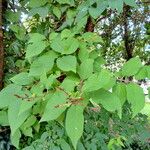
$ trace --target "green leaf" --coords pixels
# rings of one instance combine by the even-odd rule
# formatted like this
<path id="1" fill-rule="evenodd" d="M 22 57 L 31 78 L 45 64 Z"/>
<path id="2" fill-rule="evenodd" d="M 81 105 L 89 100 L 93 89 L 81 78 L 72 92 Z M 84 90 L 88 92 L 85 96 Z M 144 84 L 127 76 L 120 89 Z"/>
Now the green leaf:
<path id="1" fill-rule="evenodd" d="M 79 47 L 79 43 L 77 39 L 73 38 L 70 38 L 61 40 L 61 38 L 59 37 L 57 37 L 52 41 L 51 46 L 51 47 L 53 50 L 62 54 L 71 54 L 75 52 L 78 48 Z"/>
<path id="2" fill-rule="evenodd" d="M 137 7 L 136 1 L 134 0 L 123 0 L 126 4 L 133 7 Z"/>
<path id="3" fill-rule="evenodd" d="M 29 11 L 29 15 L 30 17 L 36 15 L 37 13 L 40 17 L 45 18 L 47 15 L 48 17 L 49 9 L 48 7 L 37 7 L 39 8 L 34 8 Z"/>
<path id="4" fill-rule="evenodd" d="M 91 32 L 87 32 L 83 34 L 82 37 L 84 40 L 90 43 L 98 43 L 102 42 L 102 38 L 96 33 Z"/>
<path id="5" fill-rule="evenodd" d="M 22 126 L 22 127 L 27 128 L 31 127 L 32 126 L 33 126 L 37 119 L 36 118 L 34 115 L 31 115 L 24 123 Z"/>
<path id="6" fill-rule="evenodd" d="M 72 6 L 74 5 L 74 0 L 55 0 L 59 3 L 62 4 L 68 4 Z"/>
<path id="7" fill-rule="evenodd" d="M 37 120 L 33 127 L 36 132 L 39 132 L 40 128 L 39 120 L 38 122 Z"/>
<path id="8" fill-rule="evenodd" d="M 58 118 L 66 109 L 66 105 L 65 104 L 67 101 L 67 96 L 63 93 L 65 92 L 59 91 L 58 90 L 55 94 L 48 99 L 48 103 L 47 104 L 43 115 L 40 122 L 54 120 Z"/>
<path id="9" fill-rule="evenodd" d="M 71 54 L 75 52 L 78 48 L 79 47 L 79 43 L 77 39 L 73 38 L 69 38 L 63 41 L 64 48 L 63 52 L 60 53 L 64 54 Z"/>
<path id="10" fill-rule="evenodd" d="M 44 86 L 45 87 L 46 87 L 48 80 L 46 73 L 44 72 L 40 77 L 40 84 Z"/>
<path id="11" fill-rule="evenodd" d="M 143 66 L 138 72 L 135 76 L 135 79 L 139 80 L 144 79 L 147 77 L 147 68 L 146 70 L 147 66 Z"/>
<path id="12" fill-rule="evenodd" d="M 47 0 L 37 0 L 39 1 L 35 0 L 30 0 L 28 6 L 32 8 L 39 7 L 44 5 L 49 1 Z"/>
<path id="13" fill-rule="evenodd" d="M 74 34 L 70 31 L 72 30 L 66 29 L 64 29 L 61 33 L 61 39 L 68 38 L 69 37 L 73 37 Z"/>
<path id="14" fill-rule="evenodd" d="M 77 10 L 75 9 L 69 8 L 67 11 L 67 18 L 70 19 L 74 18 L 76 16 Z"/>
<path id="15" fill-rule="evenodd" d="M 65 78 L 60 86 L 62 88 L 66 91 L 69 92 L 73 92 L 76 85 L 76 83 L 79 83 L 73 79 L 69 78 Z"/>
<path id="16" fill-rule="evenodd" d="M 74 147 L 76 150 L 77 143 L 80 138 L 81 137 L 83 133 L 84 119 L 83 112 L 83 108 L 81 106 L 77 106 L 78 105 L 74 106 L 71 106 L 68 110 L 67 112 L 65 125 L 66 131 L 71 140 Z"/>
<path id="17" fill-rule="evenodd" d="M 9 85 L 0 92 L 0 108 L 4 108 L 9 106 L 9 105 L 12 101 L 16 101 L 19 99 L 14 95 L 17 95 L 18 93 L 18 95 L 22 93 L 21 90 L 21 86 L 15 85 L 16 84 L 11 84 Z"/>
<path id="18" fill-rule="evenodd" d="M 61 146 L 62 150 L 71 150 L 71 149 L 68 143 L 63 139 L 62 139 L 59 141 Z"/>
<path id="19" fill-rule="evenodd" d="M 22 133 L 26 136 L 33 137 L 32 132 L 32 128 L 31 127 L 35 124 L 37 120 L 35 116 L 33 115 L 31 115 L 23 124 L 21 127 L 21 129 Z"/>
<path id="20" fill-rule="evenodd" d="M 37 120 L 35 116 L 33 115 L 31 115 L 23 124 L 21 127 L 21 129 L 26 128 L 28 128 L 34 125 Z"/>
<path id="21" fill-rule="evenodd" d="M 123 0 L 112 0 L 114 1 L 110 0 L 108 2 L 108 3 L 111 8 L 111 9 L 115 10 L 115 9 L 119 11 L 119 13 L 123 11 Z"/>
<path id="22" fill-rule="evenodd" d="M 100 104 L 108 111 L 113 112 L 117 110 L 120 111 L 121 107 L 120 99 L 115 94 L 105 90 L 103 89 L 101 89 L 90 93 L 91 98 L 95 103 Z"/>
<path id="23" fill-rule="evenodd" d="M 141 60 L 137 57 L 130 59 L 129 61 L 124 64 L 122 68 L 122 72 L 121 72 L 123 76 L 132 76 L 136 74 L 140 69 L 142 66 Z"/>
<path id="24" fill-rule="evenodd" d="M 25 128 L 21 130 L 24 135 L 29 137 L 33 137 L 32 131 L 33 133 L 33 131 L 31 127 L 27 128 Z"/>
<path id="25" fill-rule="evenodd" d="M 10 11 L 6 11 L 6 19 L 9 21 L 14 23 L 19 21 L 20 20 L 21 12 L 20 11 L 16 12 Z"/>
<path id="26" fill-rule="evenodd" d="M 46 39 L 45 36 L 39 33 L 30 33 L 29 36 L 30 39 L 29 39 L 28 43 L 35 43 L 37 40 L 37 42 L 42 41 Z M 36 42 L 36 44 L 37 44 L 37 43 Z"/>
<path id="27" fill-rule="evenodd" d="M 94 72 L 100 72 L 101 70 L 101 65 L 104 64 L 105 64 L 105 62 L 104 58 L 103 58 L 100 56 L 98 56 L 94 61 L 94 65 L 93 63 L 94 68 Z"/>
<path id="28" fill-rule="evenodd" d="M 80 5 L 79 6 L 77 10 L 78 10 L 78 14 L 76 16 L 75 23 L 77 23 L 78 24 L 82 18 L 85 18 L 83 17 L 87 16 L 89 7 L 89 4 L 86 2 L 84 2 Z"/>
<path id="29" fill-rule="evenodd" d="M 95 49 L 94 50 L 90 50 L 89 56 L 90 58 L 95 60 L 96 58 L 100 57 L 100 52 Z"/>
<path id="30" fill-rule="evenodd" d="M 26 147 L 21 150 L 35 150 L 34 146 L 31 145 L 31 146 Z"/>
<path id="31" fill-rule="evenodd" d="M 150 87 L 146 90 L 148 90 L 148 96 L 150 100 Z"/>
<path id="32" fill-rule="evenodd" d="M 56 32 L 51 32 L 49 35 L 49 39 L 50 41 L 55 39 L 58 35 L 58 33 Z"/>
<path id="33" fill-rule="evenodd" d="M 100 73 L 93 74 L 89 77 L 87 81 L 85 81 L 85 83 L 83 87 L 83 90 L 87 92 L 94 91 L 99 90 L 97 89 L 103 88 L 110 82 L 111 78 L 111 73 L 108 71 L 103 69 Z"/>
<path id="34" fill-rule="evenodd" d="M 19 148 L 19 143 L 21 136 L 20 130 L 19 129 L 17 130 L 16 131 L 13 136 L 12 134 L 11 136 L 11 142 L 18 150 Z"/>
<path id="35" fill-rule="evenodd" d="M 77 30 L 75 31 L 81 31 L 85 26 L 87 22 L 88 16 L 87 15 L 85 16 L 79 20 L 78 19 L 77 25 L 75 29 Z"/>
<path id="36" fill-rule="evenodd" d="M 47 46 L 47 44 L 45 40 L 46 40 L 45 36 L 38 33 L 33 33 L 31 34 L 30 35 L 30 39 L 28 43 L 28 45 L 26 51 L 26 58 L 33 58 L 31 57 L 36 56 L 40 54 Z"/>
<path id="37" fill-rule="evenodd" d="M 104 89 L 107 90 L 111 90 L 112 88 L 116 83 L 116 78 L 115 77 L 111 77 L 109 81 L 105 86 L 104 84 Z"/>
<path id="38" fill-rule="evenodd" d="M 45 109 L 46 105 L 48 101 L 49 100 L 44 97 L 44 100 L 40 101 L 38 101 L 34 106 L 33 104 L 32 113 L 35 115 L 40 115 L 40 117 L 43 113 Z"/>
<path id="39" fill-rule="evenodd" d="M 11 130 L 11 135 L 13 136 L 17 130 L 23 123 L 27 118 L 29 116 L 29 112 L 27 111 L 19 115 L 19 110 L 21 102 L 21 100 L 17 100 L 13 101 L 9 106 L 8 111 L 8 118 Z"/>
<path id="40" fill-rule="evenodd" d="M 145 104 L 145 105 L 141 112 L 143 114 L 147 115 L 149 119 L 150 122 L 150 103 L 148 102 L 146 103 Z"/>
<path id="41" fill-rule="evenodd" d="M 33 83 L 34 79 L 33 78 L 29 76 L 29 74 L 25 72 L 22 72 L 18 74 L 9 80 L 13 81 L 11 82 L 14 82 L 14 84 L 21 85 L 29 85 Z"/>
<path id="42" fill-rule="evenodd" d="M 16 25 L 17 24 L 12 24 L 11 26 L 10 24 L 10 29 L 14 32 L 16 37 L 20 40 L 24 40 L 25 38 L 26 33 L 26 29 L 22 26 Z"/>
<path id="43" fill-rule="evenodd" d="M 60 37 L 58 36 L 56 36 L 53 40 L 51 37 L 52 41 L 51 45 L 50 45 L 53 50 L 60 53 L 63 53 L 64 49 L 64 46 L 62 41 Z"/>
<path id="44" fill-rule="evenodd" d="M 81 64 L 78 69 L 78 73 L 81 78 L 82 80 L 83 78 L 83 80 L 88 78 L 92 75 L 93 71 L 93 66 L 94 60 L 92 59 L 85 59 Z"/>
<path id="45" fill-rule="evenodd" d="M 51 74 L 47 79 L 46 81 L 47 81 L 45 85 L 46 90 L 47 89 L 51 89 L 53 84 L 55 83 L 56 79 L 58 76 L 56 75 Z"/>
<path id="46" fill-rule="evenodd" d="M 36 100 L 30 101 L 26 101 L 25 100 L 21 101 L 21 102 L 19 110 L 19 113 L 18 114 L 20 115 L 25 112 L 31 108 L 32 108 L 32 107 L 36 102 Z"/>
<path id="47" fill-rule="evenodd" d="M 9 125 L 8 120 L 8 115 L 6 111 L 0 111 L 0 126 L 8 126 Z"/>
<path id="48" fill-rule="evenodd" d="M 43 94 L 44 86 L 40 84 L 42 83 L 39 82 L 38 83 L 33 85 L 30 91 L 31 91 L 32 94 L 38 96 L 42 96 Z"/>
<path id="49" fill-rule="evenodd" d="M 145 101 L 145 97 L 143 91 L 143 89 L 136 84 L 132 83 L 128 84 L 126 87 L 127 95 L 127 99 L 130 104 L 131 104 L 131 108 L 133 113 L 133 117 L 137 115 L 142 109 L 144 107 Z"/>
<path id="50" fill-rule="evenodd" d="M 94 7 L 90 7 L 89 10 L 89 14 L 95 19 L 97 19 L 107 7 L 106 3 L 102 1 L 101 1 L 97 3 L 97 7 L 96 8 Z"/>
<path id="51" fill-rule="evenodd" d="M 85 150 L 85 148 L 81 142 L 80 140 L 77 145 L 77 150 Z"/>
<path id="52" fill-rule="evenodd" d="M 59 19 L 60 19 L 61 15 L 61 11 L 59 7 L 57 6 L 53 8 L 53 12 L 55 16 Z"/>
<path id="53" fill-rule="evenodd" d="M 46 73 L 52 69 L 54 64 L 54 60 L 57 58 L 57 54 L 55 52 L 51 51 L 48 52 L 43 55 L 39 57 L 35 60 L 33 62 L 31 65 L 29 75 L 32 76 L 38 76 L 38 77 L 42 75 L 42 74 L 46 72 Z"/>
<path id="54" fill-rule="evenodd" d="M 89 58 L 89 54 L 88 49 L 86 43 L 82 42 L 81 42 L 79 46 L 79 50 L 80 48 L 78 55 L 79 58 L 82 63 L 84 60 Z"/>
<path id="55" fill-rule="evenodd" d="M 77 61 L 75 56 L 64 56 L 62 57 L 57 59 L 57 64 L 58 68 L 59 68 L 64 71 L 72 71 L 76 73 L 76 71 Z"/>
<path id="56" fill-rule="evenodd" d="M 147 78 L 149 78 L 150 80 L 150 66 L 145 66 L 147 71 Z"/>
<path id="57" fill-rule="evenodd" d="M 127 98 L 126 87 L 127 86 L 123 83 L 117 83 L 115 87 L 113 88 L 113 92 L 118 96 L 121 102 L 121 105 L 122 107 L 125 102 Z"/>

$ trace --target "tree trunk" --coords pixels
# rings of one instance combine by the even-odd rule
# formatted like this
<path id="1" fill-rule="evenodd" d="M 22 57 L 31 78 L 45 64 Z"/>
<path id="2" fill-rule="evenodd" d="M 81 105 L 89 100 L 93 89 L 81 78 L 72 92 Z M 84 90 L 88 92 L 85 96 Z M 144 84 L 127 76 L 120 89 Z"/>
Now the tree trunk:
<path id="1" fill-rule="evenodd" d="M 2 6 L 2 0 L 0 0 L 0 89 L 4 88 L 3 87 L 3 76 L 4 72 L 3 74 L 4 66 L 4 53 L 3 38 L 3 32 L 2 25 L 3 24 L 2 17 L 2 13 L 3 13 L 2 9 L 3 11 Z"/>
<path id="2" fill-rule="evenodd" d="M 89 17 L 86 25 L 85 31 L 88 32 L 94 32 L 94 28 L 95 26 L 91 18 L 92 17 Z"/>
<path id="3" fill-rule="evenodd" d="M 128 28 L 128 19 L 129 15 L 130 11 L 129 13 L 130 9 L 130 6 L 126 5 L 125 4 L 123 10 L 124 24 L 124 43 L 126 54 L 126 59 L 128 60 L 132 58 L 133 56 L 134 42 L 134 40 L 131 36 L 130 32 Z"/>

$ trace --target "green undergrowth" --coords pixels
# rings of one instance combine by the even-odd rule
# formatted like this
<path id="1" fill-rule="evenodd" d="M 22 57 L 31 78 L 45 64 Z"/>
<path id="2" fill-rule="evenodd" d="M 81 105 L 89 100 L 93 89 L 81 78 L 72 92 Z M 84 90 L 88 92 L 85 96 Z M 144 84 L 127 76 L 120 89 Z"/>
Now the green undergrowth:
<path id="1" fill-rule="evenodd" d="M 145 150 L 149 150 L 150 146 L 148 140 L 150 137 L 150 133 L 148 127 L 148 123 L 147 118 L 146 116 L 141 114 L 137 115 L 134 119 L 131 119 L 130 109 L 126 110 L 123 117 L 125 119 L 119 119 L 118 116 L 114 115 L 111 114 L 102 108 L 87 107 L 85 114 L 84 129 L 83 135 L 77 145 L 77 150 L 123 150 L 121 149 L 129 150 L 140 149 Z M 73 150 L 73 147 L 70 140 L 67 136 L 66 132 L 64 128 L 64 124 L 61 122 L 52 121 L 47 124 L 43 124 L 40 133 L 41 131 L 41 136 L 39 136 L 40 134 L 34 136 L 34 140 L 29 138 L 23 141 L 23 138 L 22 140 L 21 144 L 22 143 L 21 147 L 25 150 Z M 28 144 L 30 146 L 27 146 L 27 142 Z"/>

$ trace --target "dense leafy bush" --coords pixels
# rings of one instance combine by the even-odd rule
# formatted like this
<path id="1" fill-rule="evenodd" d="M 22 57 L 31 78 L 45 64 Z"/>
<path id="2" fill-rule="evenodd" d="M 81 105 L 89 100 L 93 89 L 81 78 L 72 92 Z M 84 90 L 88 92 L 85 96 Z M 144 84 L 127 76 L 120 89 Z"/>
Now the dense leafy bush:
<path id="1" fill-rule="evenodd" d="M 113 149 L 117 150 L 118 149 L 136 149 L 138 148 L 148 150 L 150 146 L 147 140 L 150 136 L 150 132 L 148 130 L 147 125 L 146 116 L 141 115 L 141 114 L 132 119 L 131 118 L 130 110 L 128 108 L 124 114 L 124 119 L 119 120 L 118 116 L 110 114 L 110 113 L 103 109 L 102 109 L 97 112 L 93 111 L 93 107 L 89 107 L 86 111 L 85 116 L 84 131 L 80 141 L 78 142 L 77 146 L 77 150 L 95 150 L 99 149 L 104 150 Z M 63 127 L 64 126 L 56 122 L 52 121 L 44 128 L 43 129 L 41 137 L 33 142 L 31 145 L 23 149 L 24 150 L 32 150 L 45 149 L 49 149 L 54 150 L 52 149 L 65 150 L 69 150 L 73 149 L 71 142 L 68 138 L 66 132 Z"/>
<path id="2" fill-rule="evenodd" d="M 140 119 L 140 117 L 136 117 L 143 108 L 145 104 L 145 96 L 143 90 L 133 79 L 139 80 L 147 78 L 150 78 L 150 66 L 142 63 L 139 57 L 134 57 L 127 61 L 118 72 L 112 72 L 106 69 L 101 47 L 104 42 L 103 38 L 99 36 L 99 32 L 94 32 L 96 21 L 99 17 L 107 12 L 107 10 L 117 10 L 120 14 L 126 6 L 137 7 L 135 0 L 99 1 L 88 1 L 58 0 L 54 1 L 44 0 L 35 1 L 36 0 L 23 1 L 19 1 L 19 6 L 18 10 L 14 12 L 10 11 L 6 12 L 7 25 L 6 30 L 13 34 L 11 38 L 15 37 L 15 41 L 5 46 L 10 55 L 12 48 L 15 52 L 15 57 L 10 57 L 6 58 L 8 65 L 11 64 L 11 69 L 16 68 L 12 72 L 8 69 L 10 71 L 6 79 L 7 86 L 0 92 L 0 115 L 2 118 L 0 122 L 3 126 L 9 125 L 11 130 L 11 143 L 19 150 L 19 141 L 23 136 L 28 137 L 33 137 L 35 132 L 39 132 L 43 123 L 48 123 L 55 120 L 65 126 L 61 127 L 55 122 L 52 123 L 47 131 L 43 133 L 41 139 L 33 143 L 37 149 L 41 149 L 46 146 L 56 145 L 55 149 L 61 149 L 57 147 L 62 145 L 70 147 L 73 149 L 78 149 L 77 144 L 81 137 L 80 149 L 84 145 L 86 150 L 91 147 L 91 149 L 100 148 L 102 143 L 106 146 L 108 144 L 109 149 L 115 149 L 114 145 L 122 147 L 127 137 L 121 132 L 123 128 L 126 129 L 125 122 L 129 120 Z M 29 20 L 28 25 L 23 25 L 20 21 L 21 11 L 27 13 Z M 91 113 L 88 115 L 87 109 L 89 105 L 93 105 L 93 110 L 97 111 L 102 110 L 102 113 Z M 86 142 L 87 137 L 91 139 L 92 143 Z M 101 138 L 100 143 L 96 143 L 97 138 Z M 109 131 L 111 125 L 115 130 Z M 124 115 L 130 110 L 130 114 Z M 98 123 L 94 129 L 94 123 Z M 130 139 L 128 144 L 126 146 L 130 146 Z M 98 120 L 101 120 L 100 127 Z M 91 121 L 96 117 L 96 121 Z M 91 125 L 93 129 L 88 129 Z M 91 133 L 89 137 L 85 135 Z M 57 138 L 60 139 L 55 144 Z M 15 62 L 14 65 L 10 62 Z M 46 142 L 43 146 L 43 141 Z M 128 102 L 130 106 L 126 105 Z"/>

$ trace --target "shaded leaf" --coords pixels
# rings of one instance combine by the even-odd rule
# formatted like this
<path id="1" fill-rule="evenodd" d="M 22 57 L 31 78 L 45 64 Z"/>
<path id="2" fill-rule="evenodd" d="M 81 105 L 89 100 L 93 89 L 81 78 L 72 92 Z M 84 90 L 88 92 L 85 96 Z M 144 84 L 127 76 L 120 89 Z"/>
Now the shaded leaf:
<path id="1" fill-rule="evenodd" d="M 49 12 L 49 8 L 47 7 L 40 7 L 36 8 L 32 8 L 29 13 L 29 16 L 33 16 L 37 14 L 41 17 L 45 18 L 48 14 Z"/>
<path id="2" fill-rule="evenodd" d="M 37 0 L 39 1 L 35 0 L 30 0 L 28 6 L 33 8 L 38 7 L 45 5 L 48 1 L 49 0 Z"/>
<path id="3" fill-rule="evenodd" d="M 11 136 L 11 142 L 18 150 L 19 148 L 19 143 L 21 136 L 20 130 L 19 129 L 17 130 L 16 131 L 13 136 L 12 134 Z"/>
<path id="4" fill-rule="evenodd" d="M 1 112 L 0 110 L 0 126 L 8 126 L 9 125 L 8 120 L 8 116 L 7 112 L 2 110 Z"/>

